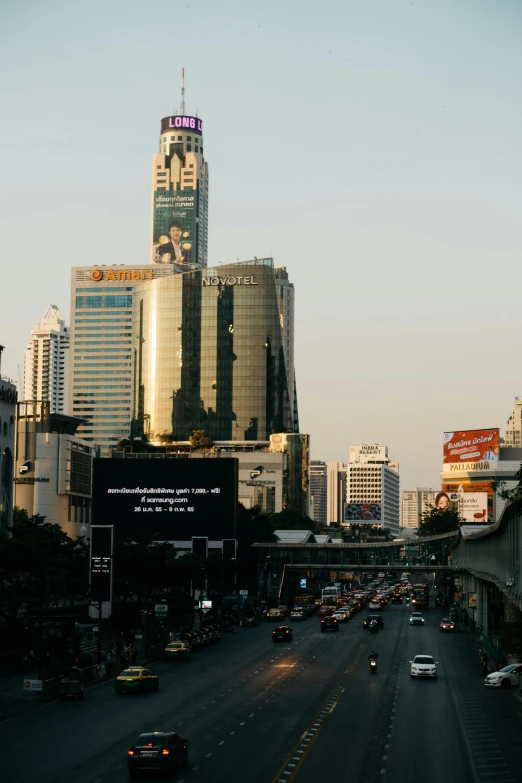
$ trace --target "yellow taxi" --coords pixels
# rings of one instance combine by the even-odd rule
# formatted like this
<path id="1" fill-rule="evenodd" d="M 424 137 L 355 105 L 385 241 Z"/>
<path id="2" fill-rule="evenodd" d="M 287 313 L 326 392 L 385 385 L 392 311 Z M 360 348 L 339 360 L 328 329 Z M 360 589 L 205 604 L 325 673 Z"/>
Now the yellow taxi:
<path id="1" fill-rule="evenodd" d="M 148 669 L 141 666 L 132 666 L 122 671 L 115 680 L 115 688 L 117 696 L 127 693 L 157 690 L 159 686 L 159 678 Z"/>
<path id="2" fill-rule="evenodd" d="M 187 641 L 172 641 L 164 648 L 164 657 L 168 660 L 189 660 L 191 653 L 191 649 Z"/>

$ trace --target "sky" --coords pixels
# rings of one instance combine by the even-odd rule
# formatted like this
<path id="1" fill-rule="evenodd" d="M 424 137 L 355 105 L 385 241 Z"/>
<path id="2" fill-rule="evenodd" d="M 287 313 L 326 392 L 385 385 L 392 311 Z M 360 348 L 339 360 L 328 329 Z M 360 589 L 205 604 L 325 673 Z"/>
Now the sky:
<path id="1" fill-rule="evenodd" d="M 209 265 L 272 255 L 277 265 L 285 265 L 296 288 L 296 367 L 301 431 L 311 433 L 312 459 L 348 461 L 350 444 L 387 443 L 390 456 L 400 464 L 401 488 L 439 487 L 444 430 L 505 426 L 515 396 L 521 395 L 522 279 L 520 206 L 522 202 L 522 6 L 514 0 L 268 0 L 183 0 L 179 2 L 122 0 L 21 0 L 3 8 L 0 29 L 0 343 L 6 346 L 1 373 L 17 380 L 25 344 L 49 303 L 57 304 L 68 321 L 71 265 L 142 263 L 149 261 L 152 155 L 157 151 L 160 119 L 179 108 L 181 67 L 185 68 L 187 114 L 198 112 L 204 123 L 205 155 L 210 167 Z"/>

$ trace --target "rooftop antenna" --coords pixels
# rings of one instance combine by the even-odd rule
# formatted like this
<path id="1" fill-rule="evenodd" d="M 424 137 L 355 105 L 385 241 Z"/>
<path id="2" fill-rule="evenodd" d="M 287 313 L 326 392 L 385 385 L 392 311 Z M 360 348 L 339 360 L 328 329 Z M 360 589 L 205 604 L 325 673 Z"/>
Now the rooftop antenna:
<path id="1" fill-rule="evenodd" d="M 183 116 L 185 115 L 185 96 L 184 75 L 184 66 L 182 69 L 182 79 L 181 94 L 180 115 Z"/>

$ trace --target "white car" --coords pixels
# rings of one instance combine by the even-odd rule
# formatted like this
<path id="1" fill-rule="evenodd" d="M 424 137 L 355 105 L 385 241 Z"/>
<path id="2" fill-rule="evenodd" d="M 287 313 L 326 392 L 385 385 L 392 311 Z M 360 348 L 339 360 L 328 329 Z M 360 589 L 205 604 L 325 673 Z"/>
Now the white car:
<path id="1" fill-rule="evenodd" d="M 335 611 L 333 615 L 338 621 L 339 622 L 347 622 L 349 618 L 349 614 L 347 612 L 343 611 Z"/>
<path id="2" fill-rule="evenodd" d="M 412 661 L 410 661 L 411 667 L 410 673 L 412 678 L 415 677 L 420 677 L 436 679 L 437 677 L 437 667 L 438 663 L 431 656 L 425 655 L 416 655 Z"/>
<path id="3" fill-rule="evenodd" d="M 519 674 L 522 679 L 522 664 L 511 664 L 498 671 L 490 674 L 484 679 L 484 684 L 489 687 L 499 687 L 508 688 L 512 686 L 518 686 Z"/>
<path id="4" fill-rule="evenodd" d="M 370 602 L 369 607 L 370 612 L 380 611 L 383 609 L 382 608 L 381 604 L 377 601 L 374 601 Z"/>
<path id="5" fill-rule="evenodd" d="M 410 617 L 409 621 L 410 625 L 418 625 L 423 626 L 425 621 L 423 616 L 422 613 L 418 612 L 413 612 Z"/>

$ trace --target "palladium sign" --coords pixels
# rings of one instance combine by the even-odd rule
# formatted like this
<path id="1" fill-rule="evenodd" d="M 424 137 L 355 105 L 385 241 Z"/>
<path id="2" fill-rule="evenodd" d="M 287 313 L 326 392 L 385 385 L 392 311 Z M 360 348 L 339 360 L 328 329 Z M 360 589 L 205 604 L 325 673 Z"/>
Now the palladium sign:
<path id="1" fill-rule="evenodd" d="M 230 277 L 202 277 L 202 286 L 217 286 L 222 285 L 222 286 L 245 285 L 259 285 L 254 280 L 253 276 L 235 276 Z"/>

